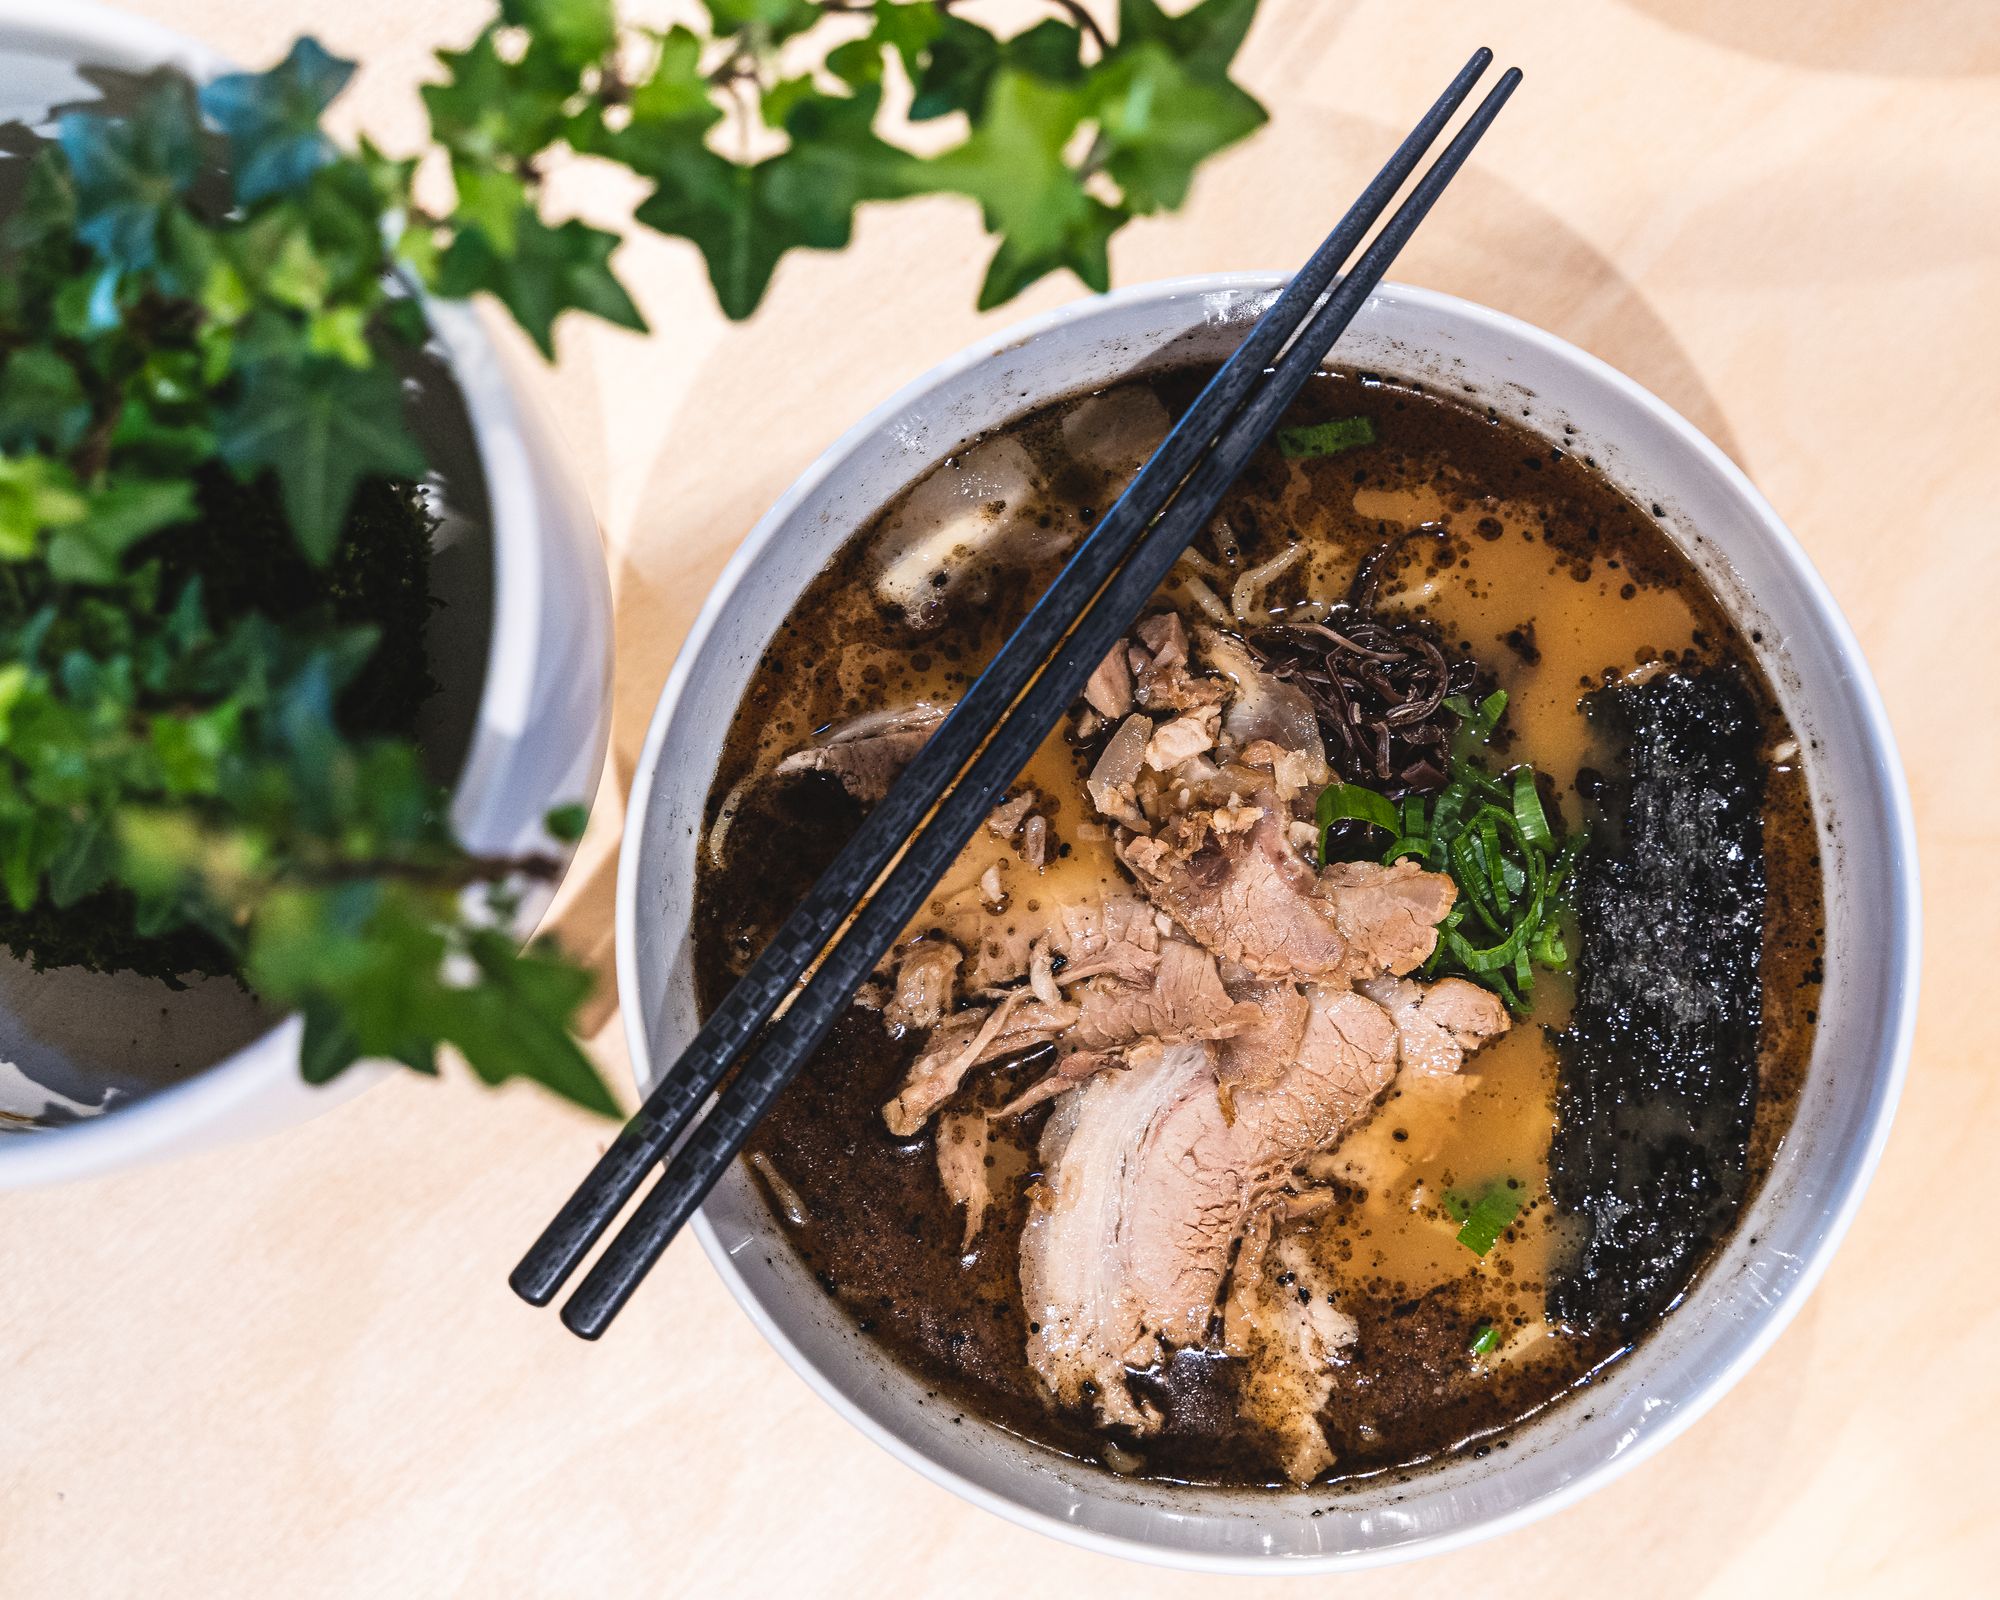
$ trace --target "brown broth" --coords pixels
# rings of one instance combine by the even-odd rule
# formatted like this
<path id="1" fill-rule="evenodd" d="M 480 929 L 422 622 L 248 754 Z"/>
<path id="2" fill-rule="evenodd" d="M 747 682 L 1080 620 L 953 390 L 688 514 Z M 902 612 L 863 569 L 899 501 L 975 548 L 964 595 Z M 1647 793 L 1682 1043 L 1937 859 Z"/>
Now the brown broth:
<path id="1" fill-rule="evenodd" d="M 1687 561 L 1652 519 L 1583 462 L 1505 419 L 1408 385 L 1337 371 L 1310 384 L 1288 422 L 1368 415 L 1377 445 L 1309 462 L 1261 452 L 1198 547 L 1240 569 L 1271 557 L 1302 536 L 1310 553 L 1265 596 L 1273 617 L 1344 593 L 1361 558 L 1405 526 L 1439 530 L 1409 542 L 1384 582 L 1382 604 L 1424 614 L 1509 693 L 1506 752 L 1553 777 L 1568 824 L 1578 823 L 1577 770 L 1602 761 L 1578 697 L 1627 674 L 1703 664 L 1733 666 L 1760 695 L 1772 749 L 1788 735 L 1751 655 Z M 1575 1236 L 1547 1198 L 1546 1169 L 1566 982 L 1544 976 L 1529 1018 L 1473 1060 L 1463 1094 L 1398 1084 L 1375 1116 L 1315 1169 L 1342 1197 L 1309 1231 L 1361 1332 L 1325 1413 L 1338 1483 L 1506 1442 L 1506 1427 L 1581 1386 L 1619 1349 L 1552 1329 L 1542 1316 L 1543 1283 Z M 931 1135 L 894 1140 L 879 1117 L 912 1051 L 888 1040 L 875 1013 L 850 1011 L 752 1141 L 800 1195 L 811 1222 L 784 1230 L 824 1286 L 890 1355 L 969 1410 L 1073 1457 L 1101 1458 L 1107 1441 L 1088 1418 L 1053 1410 L 1028 1365 L 1016 1246 L 1045 1108 L 1003 1127 L 995 1210 L 971 1250 L 960 1250 L 962 1221 L 939 1187 Z M 828 779 L 749 783 L 817 729 L 866 710 L 961 692 L 1120 484 L 1068 457 L 1060 429 L 1073 400 L 1041 409 L 1009 427 L 1048 480 L 1038 518 L 1045 537 L 1023 570 L 973 587 L 939 627 L 918 631 L 871 592 L 875 541 L 897 504 L 848 544 L 781 625 L 740 704 L 710 804 L 711 825 L 734 795 L 726 848 L 702 861 L 695 940 L 703 1006 L 713 1006 L 856 824 L 860 810 Z M 1771 911 L 1762 960 L 1764 1027 L 1751 1181 L 1766 1171 L 1788 1124 L 1811 1043 L 1821 926 L 1819 864 L 1806 788 L 1793 762 L 1773 762 L 1764 824 Z M 1034 879 L 1011 849 L 983 833 L 943 881 L 918 924 L 963 937 L 980 919 L 976 880 L 1000 863 L 1016 928 L 1031 933 L 1053 902 L 1094 896 L 1124 881 L 1106 843 L 1079 835 L 1081 755 L 1058 729 L 1024 777 L 1055 802 L 1049 869 Z M 1275 1483 L 1269 1440 L 1236 1414 L 1237 1362 L 1186 1351 L 1141 1383 L 1167 1412 L 1163 1435 L 1119 1442 L 1152 1478 L 1199 1482 Z M 1482 1260 L 1457 1244 L 1441 1193 L 1506 1177 L 1520 1183 L 1527 1203 L 1499 1245 Z M 1032 1064 L 977 1078 L 965 1093 L 990 1106 L 1035 1074 Z M 1147 383 L 1171 413 L 1188 403 L 1206 374 L 1179 370 Z M 1483 1360 L 1468 1353 L 1473 1333 L 1490 1320 L 1503 1343 Z"/>

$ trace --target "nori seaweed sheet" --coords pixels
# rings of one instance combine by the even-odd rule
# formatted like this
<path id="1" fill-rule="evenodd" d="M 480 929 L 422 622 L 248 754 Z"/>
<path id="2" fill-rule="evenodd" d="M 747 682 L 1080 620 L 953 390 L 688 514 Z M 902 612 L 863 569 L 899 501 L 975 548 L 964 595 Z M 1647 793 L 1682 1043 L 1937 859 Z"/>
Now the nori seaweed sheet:
<path id="1" fill-rule="evenodd" d="M 218 465 L 208 464 L 195 472 L 198 516 L 152 535 L 134 551 L 134 559 L 159 562 L 162 595 L 176 596 L 189 578 L 199 575 L 210 622 L 219 628 L 252 611 L 285 623 L 326 616 L 346 625 L 371 624 L 381 633 L 375 653 L 343 692 L 336 713 L 343 730 L 353 736 L 411 737 L 421 704 L 436 687 L 426 668 L 424 636 L 434 604 L 428 589 L 434 518 L 418 486 L 371 479 L 357 486 L 339 546 L 323 567 L 303 555 L 284 515 L 275 480 L 267 474 L 246 484 Z M 0 894 L 0 943 L 38 970 L 68 966 L 157 977 L 177 989 L 190 977 L 235 975 L 232 953 L 206 931 L 188 924 L 148 938 L 135 931 L 136 902 L 129 890 L 109 885 L 63 908 L 44 898 L 23 912 Z M 45 597 L 15 589 L 6 608 L 29 611 Z"/>
<path id="2" fill-rule="evenodd" d="M 1593 841 L 1580 864 L 1576 908 L 1581 940 L 1573 1020 L 1557 1037 L 1560 1071 L 1550 1182 L 1558 1208 L 1583 1220 L 1588 1232 L 1573 1269 L 1553 1276 L 1548 1293 L 1551 1316 L 1579 1331 L 1639 1330 L 1673 1303 L 1737 1215 L 1746 1187 L 1749 1143 L 1757 1095 L 1764 904 L 1762 727 L 1753 701 L 1735 677 L 1713 670 L 1598 691 L 1586 700 L 1586 712 L 1625 749 L 1620 771 L 1597 782 Z"/>

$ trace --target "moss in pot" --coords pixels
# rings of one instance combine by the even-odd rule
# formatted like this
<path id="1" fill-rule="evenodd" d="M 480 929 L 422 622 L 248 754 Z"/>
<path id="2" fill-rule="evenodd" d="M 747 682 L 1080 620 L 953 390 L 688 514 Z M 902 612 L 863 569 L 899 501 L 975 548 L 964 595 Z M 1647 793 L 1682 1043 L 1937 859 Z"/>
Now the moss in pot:
<path id="1" fill-rule="evenodd" d="M 1181 17 L 1126 0 L 1114 39 L 1069 5 L 1016 39 L 1000 40 L 941 4 L 818 5 L 711 0 L 701 29 L 623 30 L 607 0 L 510 0 L 424 95 L 455 195 L 441 212 L 417 203 L 412 159 L 337 149 L 319 123 L 352 69 L 304 39 L 276 69 L 193 85 L 168 74 L 144 82 L 129 106 L 67 111 L 52 146 L 32 158 L 0 245 L 0 940 L 35 964 L 138 972 L 168 983 L 226 973 L 268 1007 L 303 1013 L 305 1075 L 324 1080 L 366 1055 L 432 1071 L 447 1044 L 489 1082 L 524 1075 L 600 1112 L 615 1107 L 568 1028 L 589 979 L 552 950 L 519 951 L 505 930 L 526 883 L 558 871 L 553 845 L 581 831 L 580 806 L 550 814 L 551 851 L 487 859 L 462 848 L 419 749 L 430 524 L 398 376 L 426 338 L 413 283 L 448 297 L 492 293 L 545 351 L 563 310 L 644 326 L 608 265 L 614 233 L 541 215 L 550 156 L 584 155 L 624 164 L 654 185 L 637 220 L 700 244 L 725 311 L 747 316 L 788 248 L 844 246 L 858 202 L 942 189 L 977 198 L 1000 241 L 981 295 L 991 305 L 1061 266 L 1102 287 L 1108 235 L 1131 216 L 1180 203 L 1196 164 L 1254 127 L 1263 114 L 1225 75 L 1255 0 L 1204 0 Z M 887 73 L 914 84 L 913 118 L 965 115 L 967 137 L 941 155 L 921 159 L 876 132 Z M 723 107 L 761 108 L 773 156 L 739 124 L 724 154 Z M 1170 130 L 1144 114 L 1164 92 L 1188 109 Z"/>

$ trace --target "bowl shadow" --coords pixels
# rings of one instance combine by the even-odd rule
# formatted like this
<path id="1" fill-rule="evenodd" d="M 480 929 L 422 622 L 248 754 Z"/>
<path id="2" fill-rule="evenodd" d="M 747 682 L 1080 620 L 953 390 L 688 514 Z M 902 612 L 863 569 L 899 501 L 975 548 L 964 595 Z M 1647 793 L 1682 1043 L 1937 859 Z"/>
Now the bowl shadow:
<path id="1" fill-rule="evenodd" d="M 2000 72 L 2000 13 L 1986 0 L 1903 0 L 1888 8 L 1873 0 L 1818 0 L 1810 6 L 1786 4 L 1744 4 L 1739 0 L 1623 0 L 1626 5 L 1667 26 L 1737 52 L 1797 66 L 1878 76 L 1970 76 Z"/>

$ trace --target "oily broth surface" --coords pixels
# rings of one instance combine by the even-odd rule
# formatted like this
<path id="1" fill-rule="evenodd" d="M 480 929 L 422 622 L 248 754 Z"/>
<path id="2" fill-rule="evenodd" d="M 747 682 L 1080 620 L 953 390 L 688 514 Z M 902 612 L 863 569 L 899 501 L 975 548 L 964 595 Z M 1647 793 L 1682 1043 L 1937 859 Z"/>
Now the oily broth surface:
<path id="1" fill-rule="evenodd" d="M 1438 530 L 1410 540 L 1384 579 L 1382 604 L 1427 615 L 1509 692 L 1506 759 L 1529 759 L 1554 779 L 1567 824 L 1577 824 L 1576 773 L 1605 759 L 1576 703 L 1588 689 L 1665 664 L 1734 663 L 1761 695 L 1774 748 L 1786 737 L 1771 697 L 1698 577 L 1653 522 L 1581 462 L 1490 412 L 1355 373 L 1331 373 L 1312 383 L 1287 421 L 1370 415 L 1377 445 L 1304 463 L 1261 452 L 1199 547 L 1245 567 L 1280 553 L 1296 533 L 1310 550 L 1264 597 L 1274 619 L 1307 601 L 1339 599 L 1363 556 L 1404 527 Z M 1309 1231 L 1360 1329 L 1326 1412 L 1338 1479 L 1368 1476 L 1461 1449 L 1506 1448 L 1505 1427 L 1584 1383 L 1617 1347 L 1550 1332 L 1541 1316 L 1545 1277 L 1574 1239 L 1547 1199 L 1546 1164 L 1557 1072 L 1549 1032 L 1567 1017 L 1568 982 L 1543 974 L 1531 1016 L 1475 1058 L 1463 1093 L 1399 1086 L 1325 1167 L 1341 1198 Z M 894 1140 L 879 1117 L 913 1049 L 890 1042 L 873 1012 L 851 1011 L 752 1140 L 797 1191 L 812 1221 L 785 1229 L 795 1248 L 865 1332 L 952 1402 L 1072 1456 L 1100 1458 L 1105 1440 L 1086 1418 L 1052 1411 L 1026 1362 L 1017 1247 L 1045 1107 L 1000 1130 L 995 1207 L 973 1248 L 961 1252 L 962 1219 L 940 1190 L 931 1135 Z M 1035 558 L 958 596 L 943 626 L 919 631 L 872 594 L 873 544 L 895 504 L 850 543 L 782 624 L 739 707 L 709 810 L 732 815 L 719 851 L 705 838 L 695 926 L 701 1004 L 711 1008 L 855 826 L 861 812 L 830 779 L 752 782 L 818 729 L 870 709 L 959 694 L 1123 481 L 1074 461 L 1062 446 L 1063 401 L 1008 428 L 1046 477 Z M 1774 760 L 1765 827 L 1772 916 L 1763 959 L 1765 1026 L 1753 1182 L 1783 1137 L 1809 1048 L 1818 975 L 1820 879 L 1810 811 L 1794 762 Z M 1016 929 L 1032 933 L 1055 900 L 1090 897 L 1125 883 L 1106 843 L 1077 835 L 1088 756 L 1057 730 L 1023 778 L 1054 803 L 1050 867 L 1034 879 L 1009 847 L 981 832 L 914 925 L 961 937 L 979 921 L 977 878 L 998 861 Z M 1134 1443 L 1144 1475 L 1185 1482 L 1274 1483 L 1269 1441 L 1237 1417 L 1237 1363 L 1186 1351 L 1139 1381 L 1168 1415 L 1164 1434 Z M 1525 1195 L 1521 1217 L 1483 1261 L 1457 1244 L 1440 1193 L 1511 1177 Z M 969 1092 L 993 1106 L 1043 1070 L 1034 1060 L 989 1075 Z M 1190 401 L 1207 374 L 1188 370 L 1148 381 L 1170 413 Z M 1490 1319 L 1504 1342 L 1483 1360 L 1467 1353 L 1474 1331 Z"/>

